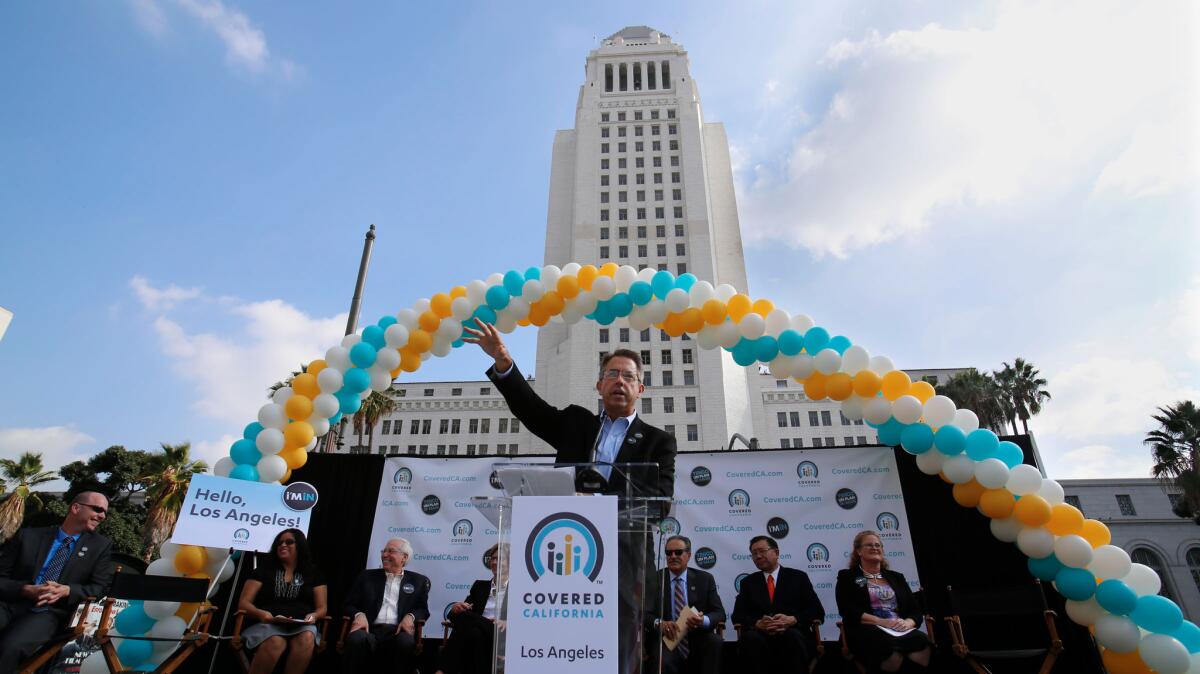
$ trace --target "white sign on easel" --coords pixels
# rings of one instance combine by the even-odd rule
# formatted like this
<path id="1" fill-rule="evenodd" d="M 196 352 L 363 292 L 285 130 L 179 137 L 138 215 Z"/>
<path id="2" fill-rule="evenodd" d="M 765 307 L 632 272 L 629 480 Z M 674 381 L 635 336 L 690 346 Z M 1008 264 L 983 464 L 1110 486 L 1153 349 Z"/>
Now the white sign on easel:
<path id="1" fill-rule="evenodd" d="M 317 492 L 311 484 L 296 481 L 287 485 L 269 484 L 201 474 L 192 478 L 171 539 L 175 543 L 253 551 L 267 551 L 275 536 L 284 529 L 295 528 L 307 533 L 312 508 L 317 502 Z"/>

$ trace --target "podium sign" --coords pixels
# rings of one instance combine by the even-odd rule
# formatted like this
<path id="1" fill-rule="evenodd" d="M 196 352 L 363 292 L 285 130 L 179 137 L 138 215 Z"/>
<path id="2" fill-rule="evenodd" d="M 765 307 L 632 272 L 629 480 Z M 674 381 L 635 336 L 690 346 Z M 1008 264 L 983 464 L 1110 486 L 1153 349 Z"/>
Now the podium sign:
<path id="1" fill-rule="evenodd" d="M 610 674 L 618 669 L 617 496 L 552 496 L 535 497 L 513 497 L 510 572 L 508 589 L 506 655 L 509 672 L 560 674 L 568 664 L 572 674 Z"/>

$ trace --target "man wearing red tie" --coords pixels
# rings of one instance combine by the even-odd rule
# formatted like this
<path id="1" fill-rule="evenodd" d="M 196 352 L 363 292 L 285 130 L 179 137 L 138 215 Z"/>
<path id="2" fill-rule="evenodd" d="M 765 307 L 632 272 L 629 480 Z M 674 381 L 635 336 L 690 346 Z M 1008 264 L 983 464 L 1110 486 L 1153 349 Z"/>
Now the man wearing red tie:
<path id="1" fill-rule="evenodd" d="M 739 658 L 745 672 L 806 672 L 809 655 L 807 651 L 808 631 L 813 621 L 823 621 L 825 612 L 807 575 L 801 570 L 780 566 L 778 544 L 772 537 L 759 535 L 751 539 L 749 549 L 753 561 L 760 572 L 749 575 L 742 581 L 732 615 L 733 624 L 742 626 L 738 647 Z"/>

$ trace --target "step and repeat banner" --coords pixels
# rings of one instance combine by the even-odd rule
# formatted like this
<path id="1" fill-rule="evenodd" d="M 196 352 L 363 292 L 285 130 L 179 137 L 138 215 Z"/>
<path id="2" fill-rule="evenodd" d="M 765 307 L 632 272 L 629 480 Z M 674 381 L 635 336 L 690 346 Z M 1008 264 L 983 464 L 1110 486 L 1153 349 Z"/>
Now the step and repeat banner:
<path id="1" fill-rule="evenodd" d="M 680 454 L 677 458 L 674 507 L 661 526 L 666 535 L 679 533 L 692 539 L 692 565 L 714 575 L 727 613 L 731 613 L 741 578 L 756 571 L 748 552 L 750 538 L 763 533 L 779 541 L 781 564 L 807 572 L 827 613 L 822 639 L 837 640 L 837 612 L 834 590 L 837 572 L 847 567 L 853 537 L 865 528 L 880 532 L 890 566 L 905 575 L 914 590 L 919 584 L 899 478 L 891 448 L 864 447 L 827 450 L 747 451 Z M 509 461 L 498 459 L 393 457 L 387 460 L 379 491 L 369 557 L 371 568 L 380 567 L 378 552 L 389 538 L 406 538 L 415 550 L 408 567 L 432 579 L 429 603 L 433 621 L 452 604 L 465 598 L 473 580 L 491 577 L 483 557 L 499 533 L 470 502 L 472 496 L 499 496 L 503 493 L 494 477 L 494 465 Z M 553 457 L 518 457 L 518 463 L 549 463 Z M 735 632 L 729 627 L 725 638 L 735 640 Z"/>

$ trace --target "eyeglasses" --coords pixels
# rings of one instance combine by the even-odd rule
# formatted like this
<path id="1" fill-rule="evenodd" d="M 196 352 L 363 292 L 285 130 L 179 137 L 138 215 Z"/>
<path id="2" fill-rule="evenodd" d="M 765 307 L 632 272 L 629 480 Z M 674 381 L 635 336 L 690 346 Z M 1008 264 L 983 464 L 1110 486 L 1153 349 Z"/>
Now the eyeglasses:
<path id="1" fill-rule="evenodd" d="M 689 551 L 685 549 L 668 549 L 664 551 L 666 556 L 669 557 L 679 556 L 681 557 Z"/>
<path id="2" fill-rule="evenodd" d="M 79 505 L 85 506 L 91 509 L 98 514 L 105 514 L 108 509 L 87 503 L 80 503 Z"/>
<path id="3" fill-rule="evenodd" d="M 768 548 L 752 549 L 750 551 L 751 557 L 764 556 L 775 548 Z"/>
<path id="4" fill-rule="evenodd" d="M 404 551 L 398 548 L 389 547 L 381 550 L 381 554 L 403 554 Z"/>
<path id="5" fill-rule="evenodd" d="M 878 543 L 864 543 L 860 545 L 861 548 L 878 549 L 883 549 L 882 544 Z"/>
<path id="6" fill-rule="evenodd" d="M 288 539 L 281 539 L 278 544 L 280 546 L 284 545 L 291 546 L 296 545 L 296 539 L 292 538 Z"/>
<path id="7" fill-rule="evenodd" d="M 615 379 L 619 377 L 625 381 L 631 383 L 639 381 L 638 375 L 636 372 L 617 370 L 618 369 L 610 369 L 603 372 L 603 379 Z"/>

